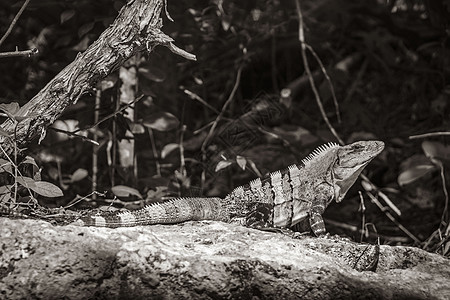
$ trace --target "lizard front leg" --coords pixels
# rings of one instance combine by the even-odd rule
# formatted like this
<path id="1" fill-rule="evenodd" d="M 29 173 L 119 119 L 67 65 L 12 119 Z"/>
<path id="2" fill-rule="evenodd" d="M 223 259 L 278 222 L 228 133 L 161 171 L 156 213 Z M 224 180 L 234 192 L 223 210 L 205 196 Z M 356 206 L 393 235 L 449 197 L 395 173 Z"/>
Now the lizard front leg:
<path id="1" fill-rule="evenodd" d="M 316 204 L 312 207 L 311 208 L 309 217 L 309 221 L 311 229 L 316 236 L 318 236 L 322 235 L 326 233 L 326 230 L 322 216 L 322 214 L 324 211 L 325 207 L 321 204 Z"/>
<path id="2" fill-rule="evenodd" d="M 311 207 L 309 213 L 309 221 L 311 229 L 316 236 L 322 235 L 326 233 L 326 228 L 322 216 L 327 206 L 331 201 L 334 195 L 332 187 L 327 184 L 323 184 L 318 186 L 315 193 L 315 197 L 312 202 Z"/>

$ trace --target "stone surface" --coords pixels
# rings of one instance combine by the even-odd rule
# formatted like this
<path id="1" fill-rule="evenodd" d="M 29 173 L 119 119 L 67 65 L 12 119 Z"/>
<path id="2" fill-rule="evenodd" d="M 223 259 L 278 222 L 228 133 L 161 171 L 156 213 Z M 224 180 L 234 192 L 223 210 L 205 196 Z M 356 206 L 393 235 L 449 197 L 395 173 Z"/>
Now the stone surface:
<path id="1" fill-rule="evenodd" d="M 376 272 L 354 270 L 346 262 L 347 253 L 360 251 L 366 246 L 335 238 L 311 238 L 293 239 L 282 234 L 266 232 L 219 222 L 189 222 L 178 224 L 114 229 L 70 226 L 54 226 L 44 221 L 0 219 L 0 299 L 228 299 L 450 299 L 450 262 L 443 257 L 410 247 L 381 246 L 380 260 Z"/>

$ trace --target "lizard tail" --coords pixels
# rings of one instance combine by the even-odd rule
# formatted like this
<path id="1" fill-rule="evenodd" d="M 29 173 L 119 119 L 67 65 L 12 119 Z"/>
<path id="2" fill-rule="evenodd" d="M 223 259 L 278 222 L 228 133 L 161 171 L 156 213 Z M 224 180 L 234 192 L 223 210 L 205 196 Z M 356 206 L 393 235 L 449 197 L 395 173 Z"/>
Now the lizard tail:
<path id="1" fill-rule="evenodd" d="M 85 226 L 108 227 L 112 228 L 121 227 L 126 227 L 142 225 L 161 224 L 172 224 L 192 220 L 209 220 L 228 221 L 229 218 L 222 204 L 222 199 L 218 198 L 176 198 L 166 202 L 160 203 L 155 203 L 138 210 L 123 212 L 104 212 L 93 215 L 84 216 L 72 223 L 72 225 Z"/>

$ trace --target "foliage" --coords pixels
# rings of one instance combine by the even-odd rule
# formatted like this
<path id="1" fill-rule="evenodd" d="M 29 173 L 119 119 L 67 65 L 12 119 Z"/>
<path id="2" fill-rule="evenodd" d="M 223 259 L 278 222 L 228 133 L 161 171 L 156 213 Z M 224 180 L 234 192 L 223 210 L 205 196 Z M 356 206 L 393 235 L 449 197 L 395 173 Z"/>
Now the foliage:
<path id="1" fill-rule="evenodd" d="M 13 160 L 8 156 L 8 160 L 0 159 L 0 175 L 6 178 L 0 188 L 0 205 L 7 205 L 12 206 L 18 202 L 33 202 L 33 204 L 37 204 L 35 194 L 50 198 L 63 196 L 61 189 L 57 186 L 49 182 L 41 180 L 41 176 L 39 168 L 33 157 L 27 156 L 19 163 L 17 159 L 17 154 L 18 150 L 16 145 L 15 154 Z M 6 114 L 10 120 L 16 123 L 15 129 L 26 117 L 21 116 L 18 103 L 13 102 L 8 104 L 0 104 L 0 111 Z M 27 165 L 31 165 L 32 170 L 31 172 L 33 177 L 29 177 L 23 174 L 20 170 L 20 168 Z M 14 133 L 9 133 L 0 127 L 0 135 L 5 137 L 14 141 L 16 140 Z"/>

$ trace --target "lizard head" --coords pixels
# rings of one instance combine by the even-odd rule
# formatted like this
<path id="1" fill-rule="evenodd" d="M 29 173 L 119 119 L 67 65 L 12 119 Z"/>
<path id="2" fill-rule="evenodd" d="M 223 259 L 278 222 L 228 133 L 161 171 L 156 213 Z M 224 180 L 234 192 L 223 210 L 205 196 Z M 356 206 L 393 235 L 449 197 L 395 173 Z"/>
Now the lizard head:
<path id="1" fill-rule="evenodd" d="M 334 199 L 338 202 L 342 201 L 342 200 L 350 188 L 355 182 L 362 171 L 368 163 L 384 149 L 384 143 L 381 141 L 360 141 L 351 144 L 339 147 L 336 152 L 336 157 L 332 169 L 332 173 L 334 181 L 335 195 Z"/>

